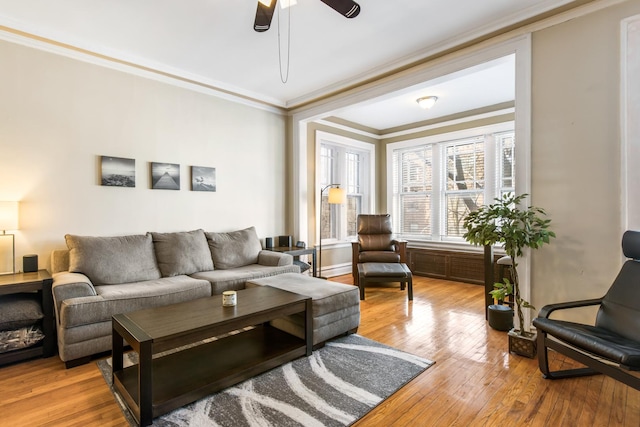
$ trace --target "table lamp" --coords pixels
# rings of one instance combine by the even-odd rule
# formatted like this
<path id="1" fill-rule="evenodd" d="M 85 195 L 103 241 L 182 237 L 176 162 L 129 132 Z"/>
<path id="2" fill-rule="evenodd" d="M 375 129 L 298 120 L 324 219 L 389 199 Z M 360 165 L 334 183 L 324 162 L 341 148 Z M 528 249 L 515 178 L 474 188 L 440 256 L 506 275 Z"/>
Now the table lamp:
<path id="1" fill-rule="evenodd" d="M 12 240 L 12 269 L 11 274 L 15 274 L 15 235 L 6 233 L 9 230 L 18 230 L 18 201 L 0 201 L 0 231 L 2 231 L 0 237 L 5 236 L 11 236 Z"/>

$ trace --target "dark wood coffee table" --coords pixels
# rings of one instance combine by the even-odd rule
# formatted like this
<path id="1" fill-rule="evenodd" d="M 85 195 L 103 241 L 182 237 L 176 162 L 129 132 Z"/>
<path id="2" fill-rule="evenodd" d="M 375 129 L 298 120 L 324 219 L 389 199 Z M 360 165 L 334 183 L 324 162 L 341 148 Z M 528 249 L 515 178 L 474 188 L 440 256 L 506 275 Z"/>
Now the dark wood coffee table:
<path id="1" fill-rule="evenodd" d="M 236 307 L 223 307 L 221 295 L 172 305 L 113 316 L 113 387 L 121 396 L 135 418 L 143 426 L 151 424 L 153 418 L 247 379 L 299 357 L 311 355 L 313 338 L 311 298 L 265 286 L 238 291 Z M 304 340 L 269 326 L 268 321 L 284 316 L 304 312 L 306 321 Z M 153 355 L 248 327 L 256 326 L 252 329 L 231 334 L 214 341 L 153 358 Z M 123 369 L 123 339 L 139 354 L 139 364 Z"/>

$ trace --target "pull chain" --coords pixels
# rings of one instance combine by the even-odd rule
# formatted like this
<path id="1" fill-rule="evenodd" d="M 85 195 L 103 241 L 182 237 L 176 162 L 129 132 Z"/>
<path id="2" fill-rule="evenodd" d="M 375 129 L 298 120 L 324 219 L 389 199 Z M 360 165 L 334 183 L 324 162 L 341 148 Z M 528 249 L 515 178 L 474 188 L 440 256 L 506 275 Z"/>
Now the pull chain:
<path id="1" fill-rule="evenodd" d="M 287 47 L 286 70 L 286 74 L 283 74 L 282 58 L 282 54 L 280 26 L 280 14 L 282 10 L 278 11 L 278 49 L 279 65 L 280 77 L 283 84 L 287 83 L 289 75 L 290 57 L 291 19 L 291 7 L 287 7 L 288 18 L 287 41 Z"/>

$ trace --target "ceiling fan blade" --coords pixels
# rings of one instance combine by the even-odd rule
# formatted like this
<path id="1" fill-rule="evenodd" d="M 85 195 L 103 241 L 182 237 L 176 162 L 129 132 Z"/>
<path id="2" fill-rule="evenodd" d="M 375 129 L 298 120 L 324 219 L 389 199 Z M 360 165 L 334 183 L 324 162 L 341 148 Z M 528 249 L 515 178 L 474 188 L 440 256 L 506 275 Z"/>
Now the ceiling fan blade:
<path id="1" fill-rule="evenodd" d="M 355 2 L 351 0 L 320 0 L 347 18 L 355 18 L 360 12 L 360 5 Z"/>
<path id="2" fill-rule="evenodd" d="M 267 31 L 270 27 L 277 1 L 278 0 L 272 0 L 270 6 L 267 6 L 260 1 L 258 1 L 256 15 L 254 23 L 254 30 L 258 32 L 262 32 Z"/>

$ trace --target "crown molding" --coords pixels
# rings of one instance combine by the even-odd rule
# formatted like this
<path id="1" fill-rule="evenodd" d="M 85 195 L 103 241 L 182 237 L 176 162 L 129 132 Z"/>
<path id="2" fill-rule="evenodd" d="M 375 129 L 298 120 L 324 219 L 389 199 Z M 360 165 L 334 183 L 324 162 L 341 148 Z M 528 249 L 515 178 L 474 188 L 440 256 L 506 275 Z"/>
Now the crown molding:
<path id="1" fill-rule="evenodd" d="M 332 128 L 375 139 L 379 141 L 412 135 L 431 130 L 470 122 L 515 113 L 515 107 L 509 107 L 480 113 L 468 112 L 472 114 L 466 116 L 448 119 L 445 117 L 443 121 L 431 120 L 431 123 L 414 127 L 407 126 L 406 129 L 388 132 L 374 133 L 375 130 L 369 131 L 362 128 L 357 124 L 352 125 L 346 121 L 337 121 L 330 117 L 312 121 L 315 123 L 324 125 Z"/>
<path id="2" fill-rule="evenodd" d="M 471 46 L 504 40 L 552 26 L 628 0 L 584 0 L 568 1 L 555 8 L 552 0 L 544 0 L 541 5 L 530 7 L 527 11 L 512 15 L 490 25 L 473 30 L 462 35 L 398 60 L 393 61 L 368 71 L 285 102 L 281 100 L 244 90 L 240 88 L 151 62 L 138 57 L 128 57 L 121 52 L 113 52 L 94 47 L 82 47 L 82 41 L 60 41 L 38 34 L 38 30 L 23 23 L 12 21 L 0 16 L 0 39 L 86 62 L 174 85 L 271 112 L 282 114 L 289 112 L 295 113 L 339 95 L 353 93 L 397 74 L 422 68 L 428 63 Z M 527 18 L 527 14 L 534 10 L 540 11 L 537 15 Z"/>
<path id="3" fill-rule="evenodd" d="M 476 50 L 508 40 L 513 39 L 587 15 L 623 2 L 628 0 L 578 0 L 545 12 L 524 20 L 517 21 L 518 14 L 511 18 L 511 22 L 503 21 L 501 27 L 494 25 L 470 32 L 465 35 L 451 39 L 406 58 L 378 67 L 360 75 L 355 76 L 301 97 L 290 100 L 286 104 L 287 110 L 295 113 L 312 110 L 316 107 L 336 98 L 347 97 L 358 98 L 362 94 L 379 85 L 390 85 L 389 81 L 408 74 L 418 74 L 428 68 L 438 65 L 442 59 L 450 60 L 467 51 Z"/>
<path id="4" fill-rule="evenodd" d="M 283 103 L 274 99 L 266 99 L 260 95 L 227 86 L 221 83 L 208 80 L 201 76 L 193 75 L 176 70 L 143 61 L 136 58 L 126 59 L 112 55 L 108 55 L 69 44 L 60 42 L 18 29 L 3 25 L 0 19 L 0 40 L 21 45 L 88 63 L 169 84 L 252 107 L 280 114 L 285 114 L 286 110 Z"/>
<path id="5" fill-rule="evenodd" d="M 345 131 L 354 134 L 374 139 L 380 141 L 382 138 L 380 134 L 369 132 L 358 127 L 351 127 L 350 125 L 336 122 L 328 119 L 323 119 L 315 120 L 314 123 L 320 124 L 331 128 Z"/>

